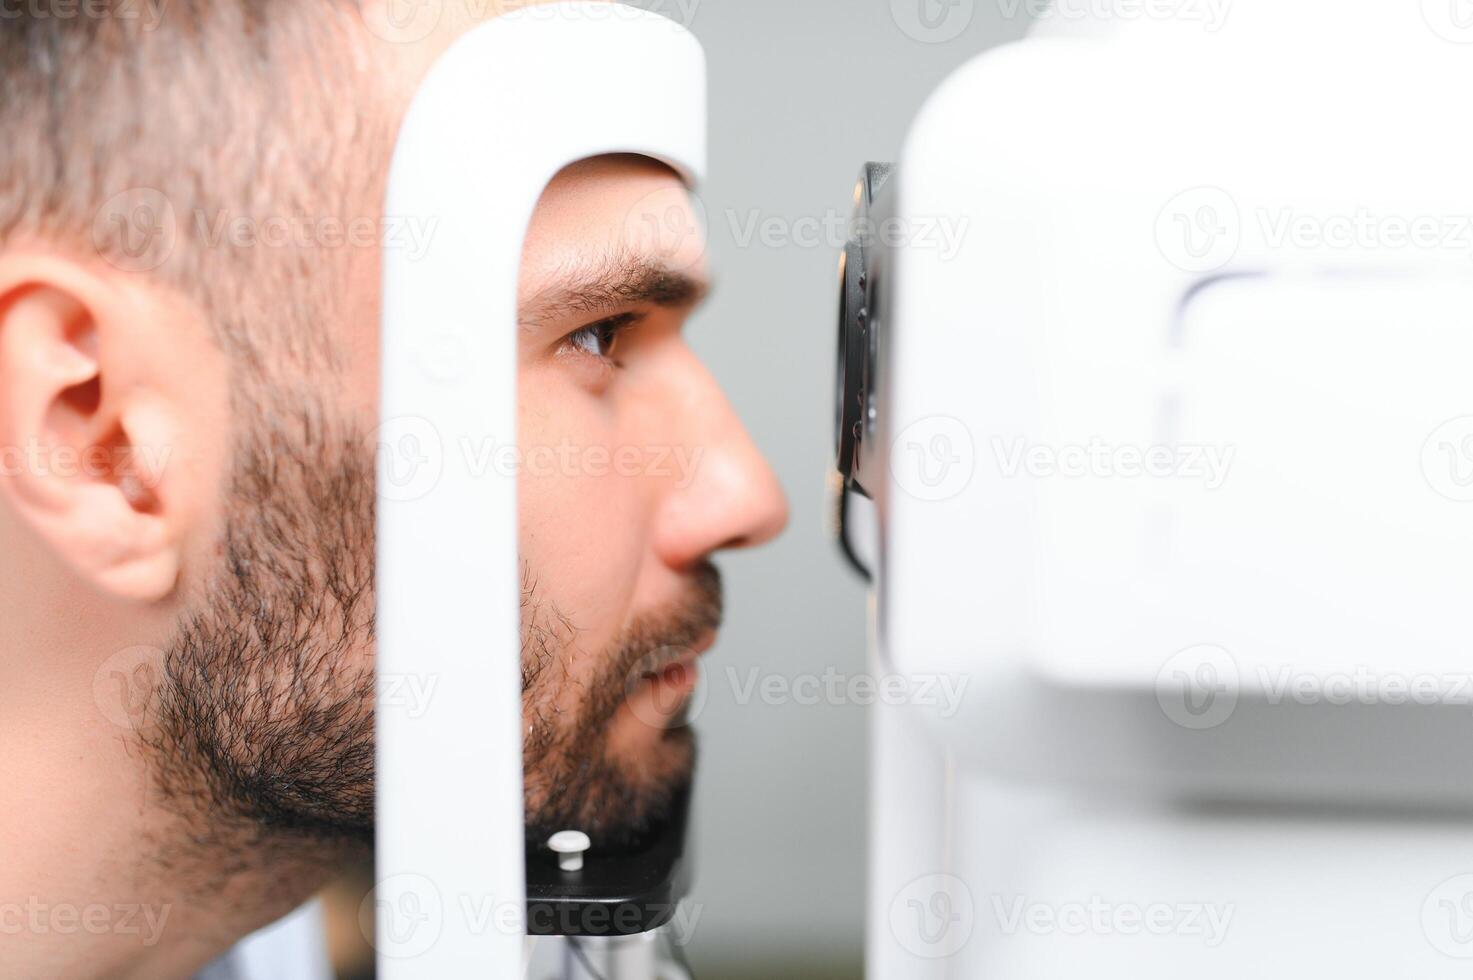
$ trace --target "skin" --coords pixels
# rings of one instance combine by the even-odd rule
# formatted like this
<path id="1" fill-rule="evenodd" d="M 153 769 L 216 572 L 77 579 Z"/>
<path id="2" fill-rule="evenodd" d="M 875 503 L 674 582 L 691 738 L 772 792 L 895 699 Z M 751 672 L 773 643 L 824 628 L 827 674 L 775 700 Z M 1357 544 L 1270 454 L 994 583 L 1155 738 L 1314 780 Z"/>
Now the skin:
<path id="1" fill-rule="evenodd" d="M 167 657 L 181 649 L 181 626 L 217 596 L 227 530 L 242 527 L 231 497 L 240 432 L 260 422 L 232 404 L 232 364 L 210 339 L 204 312 L 146 274 L 116 268 L 94 253 L 40 241 L 15 241 L 0 252 L 0 448 L 44 446 L 40 460 L 5 469 L 0 488 L 0 767 L 7 805 L 0 810 L 0 977 L 187 977 L 240 936 L 286 912 L 320 885 L 337 861 L 361 847 L 351 833 L 277 835 L 223 814 L 191 779 L 195 757 L 171 750 L 159 713 L 133 711 L 163 684 Z M 612 459 L 621 447 L 666 448 L 667 464 L 614 474 L 586 464 L 520 473 L 520 555 L 535 582 L 524 606 L 527 723 L 545 736 L 529 742 L 528 813 L 565 808 L 569 754 L 591 753 L 636 801 L 679 783 L 690 765 L 690 744 L 672 734 L 690 678 L 681 668 L 714 639 L 706 563 L 716 551 L 768 541 L 786 524 L 786 503 L 773 475 L 681 333 L 708 275 L 699 235 L 651 242 L 628 230 L 679 213 L 686 228 L 696 224 L 677 175 L 650 161 L 621 157 L 587 161 L 562 173 L 546 191 L 529 230 L 520 278 L 519 399 L 521 447 L 600 447 Z M 363 249 L 340 314 L 324 324 L 341 356 L 341 371 L 310 382 L 346 434 L 370 434 L 377 420 L 378 255 Z M 415 43 L 371 46 L 394 90 L 406 97 L 433 58 L 470 23 L 453 3 L 435 33 Z M 317 680 L 351 702 L 356 682 L 372 674 L 372 634 L 346 628 Z M 682 287 L 592 310 L 585 270 L 627 278 L 654 268 Z M 629 317 L 611 350 L 585 328 L 614 314 Z M 371 533 L 362 531 L 344 545 L 351 557 L 371 554 Z M 373 445 L 367 438 L 345 452 L 353 474 Z M 570 734 L 581 719 L 603 735 L 596 745 Z M 74 451 L 101 465 L 75 466 Z"/>

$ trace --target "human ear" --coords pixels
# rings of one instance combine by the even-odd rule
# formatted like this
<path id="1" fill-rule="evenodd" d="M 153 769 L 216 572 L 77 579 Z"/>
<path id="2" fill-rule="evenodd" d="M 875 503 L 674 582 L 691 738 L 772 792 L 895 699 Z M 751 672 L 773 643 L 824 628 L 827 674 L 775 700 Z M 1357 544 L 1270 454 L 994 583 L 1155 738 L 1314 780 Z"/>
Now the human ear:
<path id="1" fill-rule="evenodd" d="M 200 517 L 212 483 L 205 445 L 222 414 L 198 374 L 204 319 L 133 273 L 50 254 L 0 252 L 0 501 L 63 563 L 94 588 L 125 599 L 154 602 L 169 595 L 178 581 L 186 539 Z"/>

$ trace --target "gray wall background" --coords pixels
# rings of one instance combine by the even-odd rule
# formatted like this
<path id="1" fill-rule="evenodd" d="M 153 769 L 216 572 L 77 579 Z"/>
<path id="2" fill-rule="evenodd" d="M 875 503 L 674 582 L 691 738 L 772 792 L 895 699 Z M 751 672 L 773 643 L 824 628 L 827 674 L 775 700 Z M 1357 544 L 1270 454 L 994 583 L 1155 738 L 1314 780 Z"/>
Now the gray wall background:
<path id="1" fill-rule="evenodd" d="M 831 453 L 837 240 L 850 211 L 852 185 L 863 160 L 895 160 L 910 121 L 925 98 L 953 69 L 989 47 L 1021 37 L 1030 22 L 1027 0 L 634 0 L 688 25 L 707 48 L 710 82 L 710 168 L 703 194 L 716 292 L 688 329 L 691 339 L 774 466 L 788 493 L 793 515 L 787 534 L 765 549 L 721 558 L 728 594 L 727 626 L 705 661 L 707 698 L 698 720 L 703 752 L 697 794 L 695 920 L 689 952 L 697 977 L 853 977 L 861 975 L 866 835 L 866 733 L 863 707 L 852 704 L 803 704 L 743 695 L 751 679 L 860 674 L 865 661 L 864 588 L 841 560 L 827 533 L 824 480 Z"/>

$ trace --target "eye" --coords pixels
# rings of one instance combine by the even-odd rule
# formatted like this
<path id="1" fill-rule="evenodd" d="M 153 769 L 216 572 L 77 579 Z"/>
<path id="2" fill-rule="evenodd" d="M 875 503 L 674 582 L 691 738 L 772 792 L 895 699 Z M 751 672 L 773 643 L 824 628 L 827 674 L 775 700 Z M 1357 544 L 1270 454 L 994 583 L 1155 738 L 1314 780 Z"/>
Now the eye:
<path id="1" fill-rule="evenodd" d="M 625 329 L 638 319 L 638 315 L 630 313 L 608 318 L 586 326 L 568 335 L 565 339 L 565 343 L 576 351 L 607 361 L 612 360 L 619 336 Z"/>

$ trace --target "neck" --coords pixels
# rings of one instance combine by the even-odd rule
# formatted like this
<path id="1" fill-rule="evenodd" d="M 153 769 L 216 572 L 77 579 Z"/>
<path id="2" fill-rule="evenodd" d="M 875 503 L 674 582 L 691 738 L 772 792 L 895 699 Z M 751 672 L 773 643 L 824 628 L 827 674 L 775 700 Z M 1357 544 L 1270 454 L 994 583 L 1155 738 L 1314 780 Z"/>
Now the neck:
<path id="1" fill-rule="evenodd" d="M 0 872 L 0 979 L 65 977 L 164 980 L 187 978 L 242 936 L 288 912 L 320 886 L 337 854 L 275 839 L 259 828 L 187 811 L 187 801 L 163 800 L 124 699 L 141 661 L 115 653 L 116 643 L 84 643 L 52 672 L 36 668 L 46 658 L 37 655 L 24 665 L 27 651 L 45 650 L 33 616 L 7 637 L 0 661 L 7 684 L 0 687 L 0 783 L 7 806 L 0 807 L 0 835 L 5 855 Z"/>

